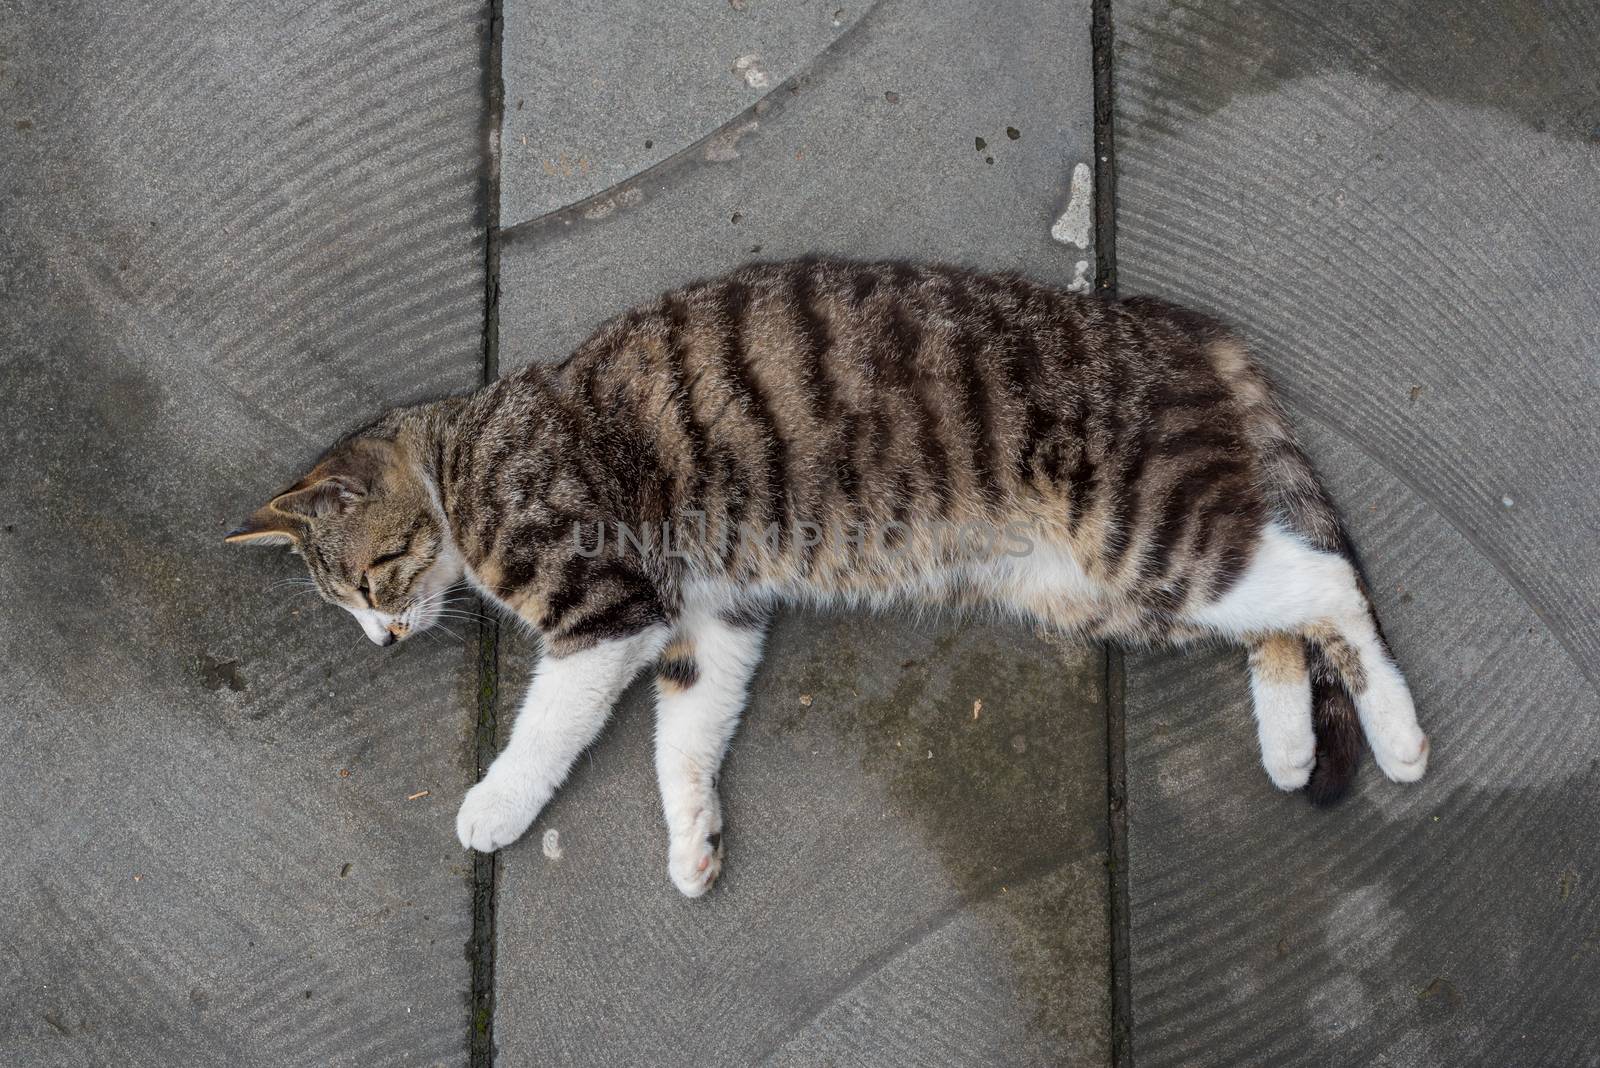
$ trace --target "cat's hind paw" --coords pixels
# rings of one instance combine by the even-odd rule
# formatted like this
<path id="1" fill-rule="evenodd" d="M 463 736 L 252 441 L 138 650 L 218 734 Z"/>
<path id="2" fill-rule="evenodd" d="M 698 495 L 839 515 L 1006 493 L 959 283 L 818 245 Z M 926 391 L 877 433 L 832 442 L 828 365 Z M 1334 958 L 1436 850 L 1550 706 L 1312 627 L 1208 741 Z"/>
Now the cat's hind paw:
<path id="1" fill-rule="evenodd" d="M 1368 737 L 1375 761 L 1386 776 L 1396 783 L 1411 783 L 1420 780 L 1426 772 L 1430 748 L 1429 739 L 1413 726 L 1408 730 L 1403 726 L 1381 732 L 1375 731 Z"/>
<path id="2" fill-rule="evenodd" d="M 1355 698 L 1365 735 L 1376 764 L 1389 779 L 1399 784 L 1420 781 L 1427 769 L 1430 750 L 1429 740 L 1418 725 L 1413 699 L 1397 669 L 1386 664 L 1372 672 L 1367 688 Z"/>
<path id="3" fill-rule="evenodd" d="M 458 839 L 464 847 L 486 853 L 492 852 L 517 840 L 529 827 L 538 813 L 538 807 L 523 791 L 510 788 L 490 776 L 471 788 L 465 796 L 457 815 L 456 828 Z"/>
<path id="4" fill-rule="evenodd" d="M 1315 762 L 1314 744 L 1308 751 L 1283 748 L 1262 752 L 1262 763 L 1274 787 L 1287 792 L 1299 791 L 1308 784 Z"/>

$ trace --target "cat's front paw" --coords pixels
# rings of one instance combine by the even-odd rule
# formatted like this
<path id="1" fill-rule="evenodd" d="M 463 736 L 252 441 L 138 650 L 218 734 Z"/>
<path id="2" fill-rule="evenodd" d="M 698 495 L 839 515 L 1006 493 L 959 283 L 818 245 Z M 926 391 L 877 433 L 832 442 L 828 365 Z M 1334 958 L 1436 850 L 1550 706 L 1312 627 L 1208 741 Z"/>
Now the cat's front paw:
<path id="1" fill-rule="evenodd" d="M 488 853 L 514 842 L 527 830 L 537 815 L 539 807 L 525 790 L 520 790 L 497 778 L 492 773 L 468 791 L 457 814 L 456 827 L 458 838 L 464 847 Z"/>
<path id="2" fill-rule="evenodd" d="M 721 830 L 690 838 L 673 840 L 669 852 L 669 874 L 674 884 L 684 896 L 692 899 L 705 895 L 720 874 L 724 854 Z"/>

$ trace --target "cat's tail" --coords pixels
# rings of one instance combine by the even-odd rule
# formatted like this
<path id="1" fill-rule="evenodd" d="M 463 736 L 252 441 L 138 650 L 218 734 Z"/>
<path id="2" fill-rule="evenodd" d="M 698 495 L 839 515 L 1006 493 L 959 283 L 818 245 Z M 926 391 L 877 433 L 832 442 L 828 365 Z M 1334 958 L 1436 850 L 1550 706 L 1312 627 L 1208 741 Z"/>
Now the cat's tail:
<path id="1" fill-rule="evenodd" d="M 1264 497 L 1276 520 L 1315 549 L 1341 556 L 1350 563 L 1382 643 L 1383 639 L 1359 561 L 1336 510 L 1304 452 L 1297 443 L 1290 424 L 1262 374 L 1248 356 L 1242 342 L 1231 333 L 1210 343 L 1208 355 L 1243 407 L 1248 433 L 1260 466 Z M 1306 664 L 1312 689 L 1312 716 L 1317 755 L 1307 788 L 1309 799 L 1317 806 L 1333 805 L 1347 793 L 1359 766 L 1365 740 L 1352 690 L 1341 673 L 1339 656 L 1333 655 L 1318 639 L 1304 638 Z"/>
<path id="2" fill-rule="evenodd" d="M 1311 803 L 1319 807 L 1329 806 L 1341 800 L 1348 790 L 1359 766 L 1364 745 L 1364 738 L 1353 698 L 1320 644 L 1307 640 L 1306 650 L 1312 693 L 1312 715 L 1316 746 L 1315 762 L 1306 790 Z"/>

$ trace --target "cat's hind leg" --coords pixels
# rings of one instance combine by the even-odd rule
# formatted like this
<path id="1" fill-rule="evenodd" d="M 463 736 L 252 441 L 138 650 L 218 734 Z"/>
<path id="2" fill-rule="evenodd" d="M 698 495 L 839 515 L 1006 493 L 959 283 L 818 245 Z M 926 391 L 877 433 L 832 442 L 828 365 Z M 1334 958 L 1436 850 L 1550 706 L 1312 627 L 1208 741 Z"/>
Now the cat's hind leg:
<path id="1" fill-rule="evenodd" d="M 657 664 L 656 765 L 664 816 L 669 830 L 669 874 L 675 886 L 688 898 L 703 896 L 719 875 L 724 854 L 722 814 L 717 789 L 719 769 L 746 702 L 749 683 L 760 660 L 767 613 L 736 605 L 688 604 Z"/>
<path id="2" fill-rule="evenodd" d="M 1295 791 L 1307 786 L 1316 760 L 1316 740 L 1313 728 L 1311 679 L 1309 675 L 1304 641 L 1296 634 L 1278 633 L 1256 639 L 1249 644 L 1250 685 L 1263 766 L 1274 785 L 1285 791 Z"/>
<path id="3" fill-rule="evenodd" d="M 1363 732 L 1381 770 L 1395 782 L 1411 782 L 1421 778 L 1427 767 L 1428 741 L 1418 725 L 1412 695 L 1376 626 L 1376 617 L 1350 561 L 1338 554 L 1316 549 L 1276 523 L 1268 523 L 1251 560 L 1237 581 L 1220 597 L 1189 612 L 1187 621 L 1245 641 L 1259 633 L 1291 631 L 1315 643 L 1354 702 Z"/>

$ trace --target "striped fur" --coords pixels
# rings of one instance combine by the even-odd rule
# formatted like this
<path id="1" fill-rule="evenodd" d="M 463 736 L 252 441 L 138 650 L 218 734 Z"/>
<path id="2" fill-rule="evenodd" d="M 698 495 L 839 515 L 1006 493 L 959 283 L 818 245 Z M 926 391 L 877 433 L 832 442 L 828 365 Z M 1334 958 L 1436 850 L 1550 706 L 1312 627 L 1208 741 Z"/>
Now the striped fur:
<path id="1" fill-rule="evenodd" d="M 691 695 L 717 677 L 741 700 L 747 676 L 706 662 L 705 647 L 757 648 L 769 607 L 785 601 L 991 605 L 1082 636 L 1149 643 L 1220 635 L 1251 647 L 1264 758 L 1275 783 L 1330 801 L 1349 785 L 1364 731 L 1391 777 L 1416 777 L 1427 750 L 1359 579 L 1347 537 L 1270 390 L 1237 336 L 1215 320 L 1149 297 L 1117 301 L 1066 292 L 1013 275 L 983 275 L 944 266 L 807 260 L 754 266 L 674 291 L 607 322 L 560 364 L 532 366 L 475 394 L 391 413 L 336 445 L 289 494 L 322 493 L 320 510 L 280 495 L 237 536 L 297 543 L 325 596 L 406 636 L 427 623 L 432 588 L 463 575 L 542 634 L 555 660 L 623 646 L 666 653 L 658 672 L 662 694 Z M 961 529 L 1006 533 L 1005 548 L 950 537 Z M 358 465 L 366 494 L 329 492 Z M 358 583 L 374 571 L 384 592 L 375 601 Z"/>
<path id="2" fill-rule="evenodd" d="M 1096 636 L 1164 640 L 1186 604 L 1223 593 L 1239 572 L 1268 512 L 1241 406 L 1203 353 L 1205 341 L 1132 303 L 1120 305 L 1057 291 L 1020 278 L 978 276 L 942 268 L 802 261 L 754 268 L 676 292 L 608 323 L 559 367 L 533 367 L 470 399 L 456 418 L 462 443 L 446 452 L 437 480 L 461 550 L 493 591 L 561 645 L 581 645 L 669 615 L 685 582 L 710 578 L 771 595 L 889 597 L 922 584 L 928 561 L 915 552 L 875 553 L 829 531 L 885 530 L 928 521 L 1035 524 L 1116 596 L 1081 621 L 1069 607 L 1041 612 Z M 618 521 L 637 531 L 690 514 L 703 515 L 707 537 L 691 539 L 687 562 L 608 539 L 603 556 L 574 559 L 569 531 Z M 776 534 L 766 542 L 735 536 L 742 527 Z M 803 536 L 802 523 L 822 531 L 819 544 Z"/>

